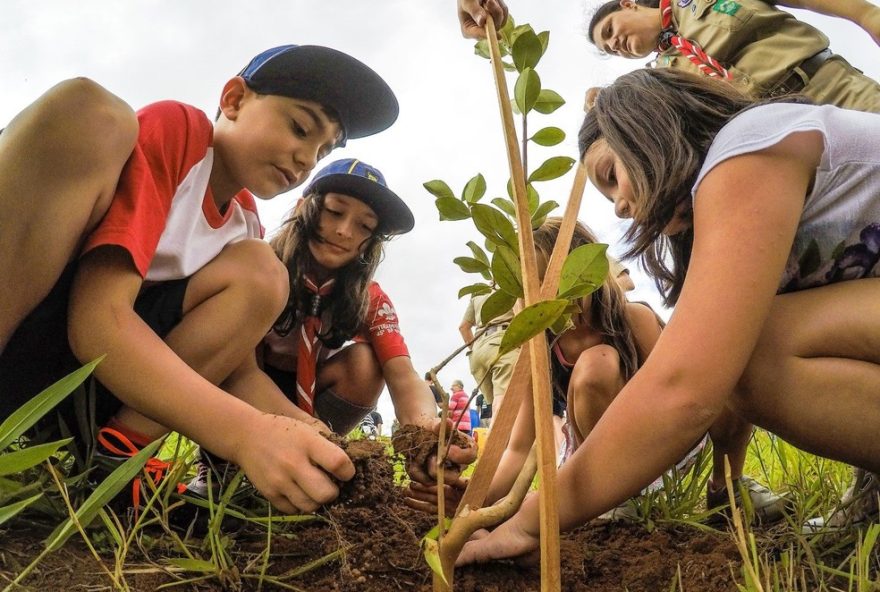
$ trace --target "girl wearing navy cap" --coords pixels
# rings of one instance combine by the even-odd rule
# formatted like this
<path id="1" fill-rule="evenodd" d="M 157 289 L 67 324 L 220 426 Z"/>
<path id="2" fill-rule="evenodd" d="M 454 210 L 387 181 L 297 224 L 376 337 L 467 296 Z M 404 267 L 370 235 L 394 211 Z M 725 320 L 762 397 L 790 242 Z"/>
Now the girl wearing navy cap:
<path id="1" fill-rule="evenodd" d="M 383 245 L 391 236 L 408 232 L 413 226 L 413 216 L 406 204 L 387 185 L 379 170 L 354 158 L 333 162 L 317 174 L 287 221 L 270 242 L 290 273 L 290 294 L 287 306 L 271 332 L 265 338 L 258 356 L 266 373 L 298 408 L 326 423 L 335 432 L 344 435 L 354 428 L 375 406 L 385 384 L 389 389 L 400 425 L 413 424 L 434 430 L 438 423 L 434 396 L 414 369 L 392 303 L 373 277 L 383 254 Z M 473 459 L 473 450 L 457 450 L 450 455 L 453 461 L 467 464 Z M 429 479 L 425 467 L 408 467 L 411 476 L 420 482 Z"/>

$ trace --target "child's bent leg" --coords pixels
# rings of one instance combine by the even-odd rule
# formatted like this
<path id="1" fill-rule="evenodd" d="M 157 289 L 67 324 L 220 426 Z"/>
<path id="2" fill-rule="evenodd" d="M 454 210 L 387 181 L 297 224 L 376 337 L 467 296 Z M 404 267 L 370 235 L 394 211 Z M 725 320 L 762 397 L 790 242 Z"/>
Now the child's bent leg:
<path id="1" fill-rule="evenodd" d="M 325 361 L 319 368 L 316 387 L 317 394 L 315 409 L 319 417 L 330 425 L 334 432 L 344 435 L 360 423 L 361 419 L 375 407 L 384 386 L 384 381 L 380 365 L 370 345 L 365 343 L 355 343 L 345 348 Z"/>
<path id="2" fill-rule="evenodd" d="M 711 481 L 717 487 L 722 487 L 725 482 L 725 469 L 724 458 L 727 457 L 731 468 L 731 479 L 735 480 L 741 477 L 745 463 L 747 447 L 753 430 L 753 425 L 737 415 L 731 409 L 726 409 L 709 428 L 709 434 L 713 444 L 713 464 Z"/>
<path id="3" fill-rule="evenodd" d="M 568 392 L 568 407 L 569 421 L 574 428 L 575 444 L 578 445 L 585 439 L 625 384 L 620 371 L 618 352 L 612 347 L 604 344 L 589 348 L 580 355 L 572 371 Z"/>
<path id="4" fill-rule="evenodd" d="M 742 415 L 806 450 L 874 471 L 880 470 L 880 440 L 876 437 L 880 421 L 880 306 L 880 279 L 864 279 L 844 282 L 783 295 L 776 298 L 757 345 L 738 385 L 733 401 Z"/>
<path id="5" fill-rule="evenodd" d="M 68 262 L 74 258 L 84 237 L 93 229 L 109 207 L 120 173 L 136 142 L 138 129 L 136 117 L 128 105 L 95 83 L 85 79 L 74 79 L 59 83 L 14 118 L 0 135 L 0 232 L 4 245 L 0 252 L 0 347 L 2 351 L 18 324 L 47 295 Z"/>
<path id="6" fill-rule="evenodd" d="M 249 359 L 253 358 L 253 351 L 279 315 L 287 300 L 288 286 L 287 272 L 267 243 L 257 240 L 245 240 L 226 247 L 217 257 L 193 276 L 187 285 L 182 308 L 183 318 L 164 338 L 169 347 L 183 360 L 207 380 L 219 385 Z M 137 431 L 157 437 L 167 432 L 165 428 L 125 406 L 117 415 L 117 420 Z M 239 385 L 244 392 L 249 385 Z M 275 388 L 264 381 L 263 385 Z"/>

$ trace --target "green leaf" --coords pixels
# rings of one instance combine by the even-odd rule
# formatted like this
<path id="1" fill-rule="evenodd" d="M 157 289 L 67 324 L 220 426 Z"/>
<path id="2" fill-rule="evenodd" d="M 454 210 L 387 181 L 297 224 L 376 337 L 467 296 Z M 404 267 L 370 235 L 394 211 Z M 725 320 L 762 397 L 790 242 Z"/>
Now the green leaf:
<path id="1" fill-rule="evenodd" d="M 470 217 L 471 213 L 467 205 L 454 197 L 440 197 L 434 201 L 440 215 L 440 220 L 463 220 Z"/>
<path id="2" fill-rule="evenodd" d="M 87 378 L 104 356 L 101 357 L 87 364 L 58 381 L 31 399 L 8 417 L 0 425 L 0 450 L 4 449 L 34 425 L 41 418 L 67 396 Z"/>
<path id="3" fill-rule="evenodd" d="M 441 180 L 433 180 L 424 183 L 423 186 L 427 191 L 436 197 L 441 198 L 446 197 L 450 197 L 454 198 L 455 196 L 448 184 Z"/>
<path id="4" fill-rule="evenodd" d="M 491 206 L 483 204 L 474 204 L 471 208 L 471 213 L 473 221 L 478 231 L 485 237 L 490 239 L 497 244 L 505 244 L 511 248 L 518 252 L 518 242 L 516 232 L 510 220 L 499 210 Z"/>
<path id="5" fill-rule="evenodd" d="M 505 245 L 500 245 L 493 255 L 491 265 L 492 275 L 499 288 L 510 295 L 515 298 L 523 297 L 523 291 L 521 273 L 521 266 L 519 258 L 516 253 Z"/>
<path id="6" fill-rule="evenodd" d="M 545 114 L 549 114 L 553 112 L 563 105 L 566 101 L 556 92 L 549 89 L 542 89 L 534 106 L 534 109 L 540 113 Z"/>
<path id="7" fill-rule="evenodd" d="M 439 535 L 440 529 L 439 525 L 436 525 L 430 529 L 423 538 L 422 540 L 430 539 L 436 541 L 439 539 Z M 444 530 L 448 530 L 451 525 L 452 519 L 448 517 L 444 517 Z"/>
<path id="8" fill-rule="evenodd" d="M 564 312 L 550 327 L 550 331 L 555 335 L 560 335 L 565 332 L 574 327 L 574 324 L 572 320 L 572 314 L 568 312 Z"/>
<path id="9" fill-rule="evenodd" d="M 532 26 L 529 24 L 522 24 L 524 25 L 513 26 L 504 36 L 504 40 L 508 45 L 513 46 L 516 42 L 520 35 L 529 32 L 534 33 Z"/>
<path id="10" fill-rule="evenodd" d="M 484 250 L 478 245 L 472 241 L 468 241 L 466 244 L 471 250 L 474 256 L 474 258 L 484 263 L 487 267 L 490 266 L 490 261 Z"/>
<path id="11" fill-rule="evenodd" d="M 19 473 L 27 469 L 38 465 L 53 455 L 62 447 L 72 441 L 72 437 L 64 440 L 26 447 L 16 451 L 0 455 L 0 476 L 9 475 Z"/>
<path id="12" fill-rule="evenodd" d="M 563 142 L 566 136 L 565 132 L 560 128 L 550 126 L 552 127 L 546 127 L 540 130 L 533 135 L 530 140 L 541 146 L 553 146 Z"/>
<path id="13" fill-rule="evenodd" d="M 483 38 L 475 43 L 474 48 L 474 53 L 479 56 L 486 59 L 490 59 L 491 58 L 488 41 Z"/>
<path id="14" fill-rule="evenodd" d="M 550 31 L 543 31 L 539 33 L 537 35 L 542 47 L 542 56 L 546 51 L 549 43 Z"/>
<path id="15" fill-rule="evenodd" d="M 514 350 L 533 337 L 553 325 L 568 306 L 568 300 L 559 299 L 539 302 L 525 308 L 512 319 L 502 338 L 498 354 L 499 356 Z"/>
<path id="16" fill-rule="evenodd" d="M 543 48 L 540 40 L 533 30 L 530 28 L 518 35 L 512 45 L 512 57 L 517 70 L 521 72 L 528 68 L 534 69 L 541 58 L 543 53 Z"/>
<path id="17" fill-rule="evenodd" d="M 527 203 L 530 216 L 536 211 L 540 203 L 540 198 L 538 193 L 531 183 L 526 183 L 526 191 Z"/>
<path id="18" fill-rule="evenodd" d="M 535 228 L 539 227 L 550 213 L 560 205 L 552 200 L 548 200 L 548 201 L 541 203 L 531 217 L 532 219 L 532 227 Z"/>
<path id="19" fill-rule="evenodd" d="M 488 238 L 485 238 L 484 241 L 485 248 L 487 252 L 492 253 L 497 249 L 497 244 L 492 240 Z"/>
<path id="20" fill-rule="evenodd" d="M 467 295 L 476 296 L 489 293 L 493 290 L 489 285 L 481 283 L 478 283 L 463 287 L 459 290 L 458 295 L 459 299 Z"/>
<path id="21" fill-rule="evenodd" d="M 76 512 L 76 516 L 79 523 L 83 528 L 87 527 L 98 514 L 100 510 L 112 500 L 120 491 L 129 486 L 134 477 L 138 475 L 149 458 L 155 454 L 161 444 L 161 440 L 156 440 L 128 459 L 118 467 L 103 481 L 99 485 Z M 68 518 L 63 523 L 59 524 L 46 540 L 46 549 L 51 552 L 59 549 L 77 530 L 72 519 Z"/>
<path id="22" fill-rule="evenodd" d="M 427 563 L 433 572 L 441 577 L 444 583 L 448 586 L 448 583 L 444 574 L 440 557 L 439 543 L 436 540 L 428 538 L 424 538 L 422 541 L 423 553 Z"/>
<path id="23" fill-rule="evenodd" d="M 552 180 L 562 176 L 570 170 L 575 162 L 574 158 L 563 156 L 556 156 L 548 159 L 539 167 L 529 175 L 528 181 L 531 182 Z"/>
<path id="24" fill-rule="evenodd" d="M 498 197 L 491 200 L 491 203 L 508 215 L 513 218 L 517 217 L 516 216 L 516 212 L 514 204 L 510 201 L 506 199 Z"/>
<path id="25" fill-rule="evenodd" d="M 477 202 L 485 195 L 486 189 L 486 181 L 482 174 L 478 174 L 470 179 L 465 186 L 462 195 L 462 200 L 469 203 L 473 203 Z"/>
<path id="26" fill-rule="evenodd" d="M 183 558 L 166 558 L 165 561 L 167 565 L 181 569 L 190 572 L 212 573 L 218 571 L 218 566 L 211 562 L 206 560 Z"/>
<path id="27" fill-rule="evenodd" d="M 539 97 L 541 89 L 541 83 L 540 78 L 536 72 L 531 68 L 527 68 L 522 71 L 518 77 L 514 87 L 514 97 L 516 105 L 522 113 L 528 113 L 534 106 Z"/>
<path id="28" fill-rule="evenodd" d="M 588 244 L 576 248 L 569 253 L 563 264 L 558 292 L 558 298 L 572 299 L 582 297 L 598 288 L 606 279 L 608 272 L 609 264 L 606 253 L 607 245 L 603 244 Z"/>
<path id="29" fill-rule="evenodd" d="M 39 499 L 44 495 L 41 493 L 34 496 L 6 506 L 0 507 L 0 525 L 1 525 L 11 519 L 20 512 Z"/>
<path id="30" fill-rule="evenodd" d="M 485 271 L 489 271 L 489 266 L 483 262 L 471 257 L 457 257 L 452 260 L 457 265 L 466 273 L 482 273 Z"/>
<path id="31" fill-rule="evenodd" d="M 483 304 L 480 313 L 481 319 L 483 323 L 487 323 L 504 314 L 511 310 L 517 299 L 502 290 L 498 290 L 488 297 Z"/>

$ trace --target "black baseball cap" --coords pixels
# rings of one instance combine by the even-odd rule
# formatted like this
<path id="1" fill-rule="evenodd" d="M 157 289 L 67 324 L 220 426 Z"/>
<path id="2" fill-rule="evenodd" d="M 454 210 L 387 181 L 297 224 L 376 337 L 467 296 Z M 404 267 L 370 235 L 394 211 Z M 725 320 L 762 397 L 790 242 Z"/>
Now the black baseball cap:
<path id="1" fill-rule="evenodd" d="M 414 226 L 414 219 L 411 211 L 404 201 L 387 187 L 384 175 L 376 168 L 359 160 L 350 158 L 335 161 L 322 168 L 314 177 L 309 185 L 304 191 L 304 195 L 316 193 L 325 194 L 329 192 L 337 193 L 353 197 L 367 204 L 376 214 L 379 220 L 378 230 L 384 234 L 402 234 L 410 231 Z"/>
<path id="2" fill-rule="evenodd" d="M 331 108 L 339 115 L 343 129 L 343 139 L 339 146 L 344 145 L 346 138 L 360 138 L 385 130 L 397 119 L 399 107 L 396 97 L 386 82 L 373 70 L 352 56 L 331 48 L 313 45 L 285 45 L 266 50 L 255 57 L 239 74 L 255 92 L 309 100 Z"/>

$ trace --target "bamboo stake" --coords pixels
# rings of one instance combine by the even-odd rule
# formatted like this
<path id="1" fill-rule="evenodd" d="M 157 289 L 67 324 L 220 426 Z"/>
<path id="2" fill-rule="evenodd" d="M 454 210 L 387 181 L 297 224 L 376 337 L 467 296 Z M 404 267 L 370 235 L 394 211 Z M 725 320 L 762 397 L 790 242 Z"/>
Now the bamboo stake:
<path id="1" fill-rule="evenodd" d="M 556 488 L 556 458 L 553 431 L 549 366 L 546 335 L 542 332 L 531 340 L 530 355 L 538 454 L 538 470 L 541 482 L 539 501 L 541 526 L 540 536 L 542 592 L 553 592 L 561 589 L 560 568 L 558 503 Z M 486 29 L 508 155 L 508 161 L 513 182 L 517 221 L 525 307 L 538 301 L 540 296 L 536 257 L 531 229 L 531 219 L 527 203 L 525 177 L 519 152 L 511 107 L 493 20 L 486 19 Z"/>
<path id="2" fill-rule="evenodd" d="M 505 403 L 494 418 L 483 452 L 456 512 L 460 512 L 465 505 L 475 508 L 482 506 L 505 449 L 523 397 L 531 387 L 531 378 L 529 372 L 529 343 L 522 347 L 505 392 Z M 545 273 L 541 291 L 541 300 L 552 298 L 558 290 L 562 266 L 569 250 L 585 187 L 587 175 L 583 164 L 578 164 L 576 172 L 557 240 Z"/>

